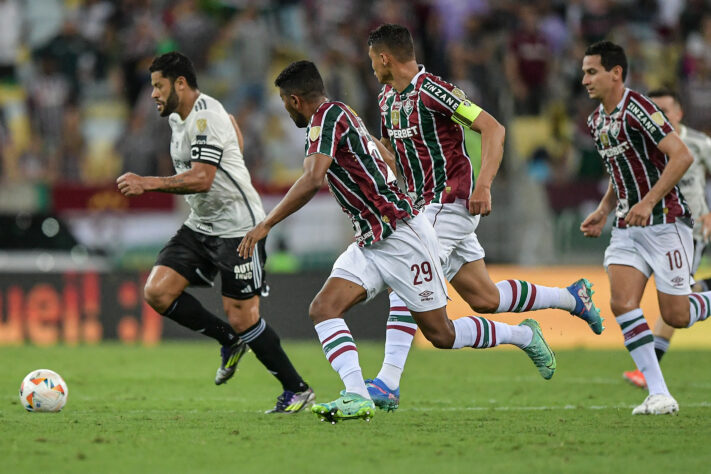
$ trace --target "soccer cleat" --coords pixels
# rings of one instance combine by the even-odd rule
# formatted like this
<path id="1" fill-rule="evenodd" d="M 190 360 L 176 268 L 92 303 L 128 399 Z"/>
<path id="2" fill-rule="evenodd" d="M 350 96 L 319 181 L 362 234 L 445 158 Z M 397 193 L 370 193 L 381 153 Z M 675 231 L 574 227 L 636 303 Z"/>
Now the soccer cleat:
<path id="1" fill-rule="evenodd" d="M 277 401 L 275 407 L 269 410 L 265 411 L 265 414 L 281 413 L 290 414 L 296 413 L 313 405 L 315 397 L 313 389 L 309 388 L 301 392 L 296 392 L 296 393 L 286 390 L 282 394 L 277 397 Z"/>
<path id="2" fill-rule="evenodd" d="M 399 388 L 393 390 L 389 389 L 383 381 L 377 378 L 373 379 L 367 379 L 365 382 L 368 392 L 376 407 L 385 411 L 391 412 L 397 409 L 399 405 Z"/>
<path id="3" fill-rule="evenodd" d="M 639 370 L 632 371 L 627 371 L 623 372 L 623 378 L 632 384 L 640 388 L 647 388 L 646 380 L 643 373 Z"/>
<path id="4" fill-rule="evenodd" d="M 670 395 L 660 394 L 650 394 L 644 401 L 642 404 L 634 408 L 632 412 L 633 415 L 648 415 L 677 414 L 679 410 L 678 402 Z"/>
<path id="5" fill-rule="evenodd" d="M 348 393 L 343 390 L 340 397 L 332 402 L 315 404 L 311 407 L 311 411 L 319 417 L 321 421 L 328 421 L 333 424 L 343 420 L 356 419 L 363 419 L 368 422 L 374 416 L 376 408 L 373 401 L 355 393 Z"/>
<path id="6" fill-rule="evenodd" d="M 248 345 L 240 340 L 231 346 L 222 346 L 221 350 L 222 366 L 216 370 L 215 384 L 218 385 L 225 383 L 233 376 L 237 369 L 237 366 L 240 360 L 248 350 Z"/>
<path id="7" fill-rule="evenodd" d="M 591 296 L 595 293 L 591 290 L 592 285 L 587 279 L 583 278 L 567 287 L 568 292 L 572 294 L 576 302 L 576 308 L 570 313 L 586 321 L 595 334 L 600 334 L 604 331 L 603 322 L 603 318 L 601 318 L 599 309 L 594 304 Z"/>
<path id="8" fill-rule="evenodd" d="M 530 327 L 533 333 L 532 339 L 528 346 L 524 347 L 523 350 L 534 363 L 542 377 L 547 380 L 552 377 L 556 369 L 556 360 L 555 355 L 543 337 L 541 329 L 537 321 L 530 319 L 526 319 L 518 325 Z"/>

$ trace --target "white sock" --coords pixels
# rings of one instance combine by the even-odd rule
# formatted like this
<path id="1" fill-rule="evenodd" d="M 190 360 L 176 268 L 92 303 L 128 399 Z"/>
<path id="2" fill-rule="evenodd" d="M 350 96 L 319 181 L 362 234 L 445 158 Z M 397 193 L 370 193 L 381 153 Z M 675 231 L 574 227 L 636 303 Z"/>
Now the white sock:
<path id="1" fill-rule="evenodd" d="M 616 321 L 620 326 L 622 330 L 624 338 L 624 343 L 639 370 L 644 374 L 650 394 L 661 394 L 670 395 L 661 371 L 654 349 L 654 338 L 651 331 L 648 326 L 641 309 L 637 308 L 629 312 L 616 317 Z"/>
<path id="2" fill-rule="evenodd" d="M 382 368 L 376 377 L 384 382 L 392 391 L 399 387 L 401 377 L 412 342 L 417 329 L 417 326 L 405 304 L 396 293 L 391 292 L 389 296 L 390 302 L 390 311 L 386 328 L 385 354 Z"/>
<path id="3" fill-rule="evenodd" d="M 358 394 L 369 399 L 368 392 L 363 379 L 356 346 L 349 330 L 343 318 L 333 318 L 319 323 L 314 326 L 322 346 L 324 353 L 335 371 L 337 371 L 345 386 L 346 392 Z"/>
<path id="4" fill-rule="evenodd" d="M 708 318 L 711 311 L 711 292 L 703 292 L 699 293 L 692 293 L 689 295 L 690 305 L 690 320 L 687 327 L 690 327 L 697 322 L 706 320 Z"/>
<path id="5" fill-rule="evenodd" d="M 576 304 L 574 297 L 566 288 L 550 287 L 543 286 L 520 280 L 505 280 L 497 283 L 496 285 L 499 290 L 500 302 L 496 313 L 507 312 L 525 312 L 548 308 L 561 309 L 568 311 L 574 311 Z"/>
<path id="6" fill-rule="evenodd" d="M 452 349 L 458 349 L 463 347 L 484 348 L 494 347 L 500 344 L 512 344 L 520 347 L 524 347 L 531 343 L 533 332 L 528 326 L 516 326 L 489 320 L 482 317 L 470 316 L 453 320 L 455 332 L 455 340 Z"/>

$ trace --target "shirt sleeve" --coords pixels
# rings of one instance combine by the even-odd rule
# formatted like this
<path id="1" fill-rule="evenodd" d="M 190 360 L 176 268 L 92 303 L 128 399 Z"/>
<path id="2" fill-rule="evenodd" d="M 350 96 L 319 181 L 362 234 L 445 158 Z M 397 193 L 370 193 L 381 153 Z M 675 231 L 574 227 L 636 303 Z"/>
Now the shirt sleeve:
<path id="1" fill-rule="evenodd" d="M 313 116 L 307 131 L 306 156 L 318 153 L 328 156 L 335 160 L 337 147 L 340 140 L 340 133 L 339 120 L 345 112 L 335 105 L 331 106 L 319 112 Z"/>
<path id="2" fill-rule="evenodd" d="M 641 94 L 637 94 L 631 97 L 627 106 L 628 116 L 628 123 L 634 129 L 639 130 L 642 134 L 646 136 L 657 146 L 669 133 L 673 132 L 673 128 L 669 121 L 662 111 L 657 107 L 655 103 Z"/>
<path id="3" fill-rule="evenodd" d="M 196 119 L 189 132 L 191 136 L 191 161 L 195 162 L 206 163 L 216 166 L 220 164 L 225 146 L 224 139 L 224 134 L 219 132 L 225 126 L 223 118 L 206 110 L 196 112 Z"/>
<path id="4" fill-rule="evenodd" d="M 420 96 L 422 101 L 427 108 L 452 119 L 455 122 L 467 128 L 471 127 L 472 122 L 478 117 L 482 110 L 479 106 L 473 103 L 467 99 L 466 95 L 462 90 L 447 82 L 438 78 L 426 78 L 421 87 L 421 92 Z"/>

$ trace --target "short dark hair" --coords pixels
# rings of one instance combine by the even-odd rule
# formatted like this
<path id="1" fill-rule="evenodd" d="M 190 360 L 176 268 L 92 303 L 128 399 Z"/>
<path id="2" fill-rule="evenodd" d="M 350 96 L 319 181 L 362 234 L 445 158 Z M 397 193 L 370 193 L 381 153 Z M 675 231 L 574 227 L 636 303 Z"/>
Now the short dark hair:
<path id="1" fill-rule="evenodd" d="M 408 29 L 403 26 L 395 24 L 384 24 L 369 33 L 368 41 L 368 45 L 375 48 L 385 47 L 397 60 L 403 62 L 411 60 L 415 58 L 415 51 L 412 37 Z"/>
<path id="2" fill-rule="evenodd" d="M 193 64 L 188 57 L 178 52 L 173 51 L 154 58 L 149 68 L 149 72 L 161 72 L 164 77 L 168 78 L 171 82 L 175 82 L 178 77 L 184 77 L 189 87 L 196 90 L 198 87 L 195 69 Z"/>
<path id="3" fill-rule="evenodd" d="M 591 45 L 586 49 L 585 54 L 587 56 L 599 55 L 601 58 L 601 63 L 606 71 L 610 71 L 613 67 L 618 66 L 622 67 L 622 80 L 624 81 L 626 78 L 628 66 L 627 59 L 623 48 L 620 46 L 609 41 L 600 41 Z"/>
<path id="4" fill-rule="evenodd" d="M 649 98 L 670 97 L 679 105 L 681 106 L 681 98 L 679 94 L 674 90 L 670 88 L 666 87 L 660 87 L 662 88 L 655 89 L 649 92 L 647 95 Z"/>
<path id="5" fill-rule="evenodd" d="M 308 100 L 312 100 L 325 95 L 325 87 L 321 76 L 316 66 L 313 62 L 305 60 L 301 60 L 292 63 L 283 70 L 273 83 L 287 94 L 300 96 Z"/>

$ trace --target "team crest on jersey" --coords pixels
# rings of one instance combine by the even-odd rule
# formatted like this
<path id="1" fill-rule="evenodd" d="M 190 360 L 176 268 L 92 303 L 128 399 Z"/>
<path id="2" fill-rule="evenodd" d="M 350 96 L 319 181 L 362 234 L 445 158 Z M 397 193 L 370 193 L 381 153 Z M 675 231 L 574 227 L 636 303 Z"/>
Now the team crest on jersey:
<path id="1" fill-rule="evenodd" d="M 319 126 L 315 126 L 310 129 L 309 134 L 309 139 L 312 141 L 317 141 L 321 133 L 321 127 Z"/>
<path id="2" fill-rule="evenodd" d="M 601 131 L 603 132 L 600 132 L 600 140 L 603 145 L 603 146 L 607 147 L 610 145 L 610 141 L 608 135 L 609 134 L 605 131 Z"/>
<path id="3" fill-rule="evenodd" d="M 455 87 L 452 91 L 452 94 L 456 97 L 461 100 L 465 100 L 466 98 L 466 94 L 460 89 Z"/>
<path id="4" fill-rule="evenodd" d="M 663 115 L 661 111 L 658 111 L 651 115 L 651 117 L 652 121 L 656 124 L 660 126 L 662 126 L 665 122 L 664 116 Z"/>
<path id="5" fill-rule="evenodd" d="M 616 140 L 619 133 L 621 125 L 619 121 L 615 120 L 613 120 L 610 126 L 610 135 Z"/>
<path id="6" fill-rule="evenodd" d="M 205 119 L 197 119 L 196 124 L 197 128 L 200 133 L 204 132 L 207 126 L 207 120 Z"/>
<path id="7" fill-rule="evenodd" d="M 414 108 L 414 102 L 410 97 L 403 102 L 402 110 L 409 116 L 413 110 Z"/>

